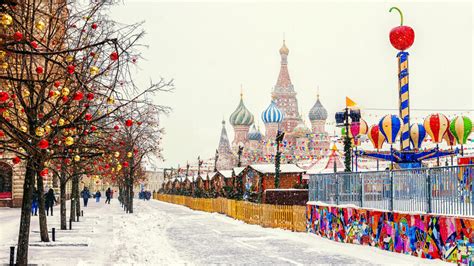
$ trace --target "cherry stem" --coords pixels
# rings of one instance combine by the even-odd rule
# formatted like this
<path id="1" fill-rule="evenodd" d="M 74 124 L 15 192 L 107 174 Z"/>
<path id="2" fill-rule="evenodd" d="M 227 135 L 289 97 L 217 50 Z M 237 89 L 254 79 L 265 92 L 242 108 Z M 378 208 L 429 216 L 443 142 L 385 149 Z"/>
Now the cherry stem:
<path id="1" fill-rule="evenodd" d="M 401 22 L 400 25 L 401 27 L 403 24 L 403 14 L 399 8 L 395 7 L 391 7 L 389 11 L 390 13 L 393 9 L 397 10 L 400 15 Z"/>

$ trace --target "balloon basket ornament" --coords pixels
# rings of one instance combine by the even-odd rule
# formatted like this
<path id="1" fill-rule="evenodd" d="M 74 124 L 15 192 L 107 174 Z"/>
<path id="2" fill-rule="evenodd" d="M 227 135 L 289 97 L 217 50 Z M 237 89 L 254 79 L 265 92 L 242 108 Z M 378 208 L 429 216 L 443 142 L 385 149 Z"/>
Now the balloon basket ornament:
<path id="1" fill-rule="evenodd" d="M 410 124 L 409 80 L 408 63 L 409 53 L 405 51 L 411 47 L 414 42 L 415 33 L 411 27 L 403 25 L 403 15 L 400 9 L 396 7 L 391 7 L 389 12 L 396 10 L 400 15 L 401 24 L 390 31 L 389 38 L 393 47 L 398 50 L 397 56 L 398 72 L 399 106 L 399 117 L 395 115 L 387 115 L 380 121 L 378 127 L 387 143 L 390 144 L 390 153 L 379 151 L 382 141 L 377 145 L 372 141 L 377 151 L 370 151 L 358 150 L 357 155 L 390 161 L 392 170 L 394 162 L 402 169 L 422 167 L 422 161 L 437 158 L 439 165 L 439 157 L 454 155 L 459 153 L 458 149 L 453 150 L 441 151 L 438 144 L 442 141 L 445 133 L 449 126 L 449 122 L 444 115 L 431 116 L 426 120 L 424 125 Z M 436 144 L 435 148 L 427 150 L 420 150 L 420 147 L 426 134 L 426 129 Z M 400 137 L 400 150 L 393 149 L 393 145 L 399 135 Z M 371 140 L 375 139 L 375 135 Z"/>

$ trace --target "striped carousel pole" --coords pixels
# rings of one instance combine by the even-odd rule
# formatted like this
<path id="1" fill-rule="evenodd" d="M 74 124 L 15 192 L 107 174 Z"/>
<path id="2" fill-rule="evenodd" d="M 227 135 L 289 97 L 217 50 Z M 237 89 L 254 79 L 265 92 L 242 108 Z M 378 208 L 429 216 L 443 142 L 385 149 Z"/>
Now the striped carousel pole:
<path id="1" fill-rule="evenodd" d="M 403 123 L 401 131 L 401 150 L 410 150 L 410 119 L 409 96 L 409 85 L 408 62 L 408 52 L 400 51 L 397 56 L 398 60 L 398 67 L 399 71 L 398 75 L 399 79 L 399 95 L 400 103 L 399 110 L 401 119 Z"/>
<path id="2" fill-rule="evenodd" d="M 409 53 L 404 51 L 413 45 L 415 35 L 413 30 L 411 27 L 403 25 L 403 15 L 400 9 L 396 7 L 392 7 L 389 11 L 393 11 L 394 10 L 398 12 L 400 16 L 400 26 L 393 28 L 390 32 L 390 41 L 393 47 L 400 51 L 397 55 L 398 61 L 399 98 L 399 105 L 400 117 L 403 123 L 401 128 L 400 149 L 404 151 L 410 150 L 410 120 L 409 97 L 409 90 L 408 59 Z"/>

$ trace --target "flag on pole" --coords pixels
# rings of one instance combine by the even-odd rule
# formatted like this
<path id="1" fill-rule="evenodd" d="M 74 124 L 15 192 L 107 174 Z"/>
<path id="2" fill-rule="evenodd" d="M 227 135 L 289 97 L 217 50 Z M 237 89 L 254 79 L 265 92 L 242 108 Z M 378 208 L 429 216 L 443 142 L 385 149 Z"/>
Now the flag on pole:
<path id="1" fill-rule="evenodd" d="M 357 105 L 353 100 L 346 96 L 346 107 L 351 108 L 356 107 Z"/>

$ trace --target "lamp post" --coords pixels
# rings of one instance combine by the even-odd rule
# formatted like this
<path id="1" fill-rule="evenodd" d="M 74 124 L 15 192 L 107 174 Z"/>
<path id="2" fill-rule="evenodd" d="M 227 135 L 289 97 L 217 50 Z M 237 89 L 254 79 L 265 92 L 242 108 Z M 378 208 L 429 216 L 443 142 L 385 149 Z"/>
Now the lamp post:
<path id="1" fill-rule="evenodd" d="M 244 147 L 239 144 L 238 149 L 238 165 L 236 166 L 241 167 L 241 158 Z"/>
<path id="2" fill-rule="evenodd" d="M 280 176 L 280 160 L 281 158 L 280 145 L 283 140 L 285 133 L 279 130 L 278 132 L 275 141 L 276 139 L 277 146 L 275 158 L 275 188 L 279 188 Z"/>
<path id="3" fill-rule="evenodd" d="M 352 162 L 351 155 L 352 151 L 351 146 L 351 140 L 349 136 L 349 127 L 351 122 L 359 122 L 361 117 L 359 109 L 352 109 L 347 107 L 341 112 L 337 112 L 335 116 L 336 122 L 336 126 L 345 128 L 344 141 L 344 155 L 345 157 L 344 162 L 345 168 L 345 172 L 351 172 L 351 160 Z"/>

